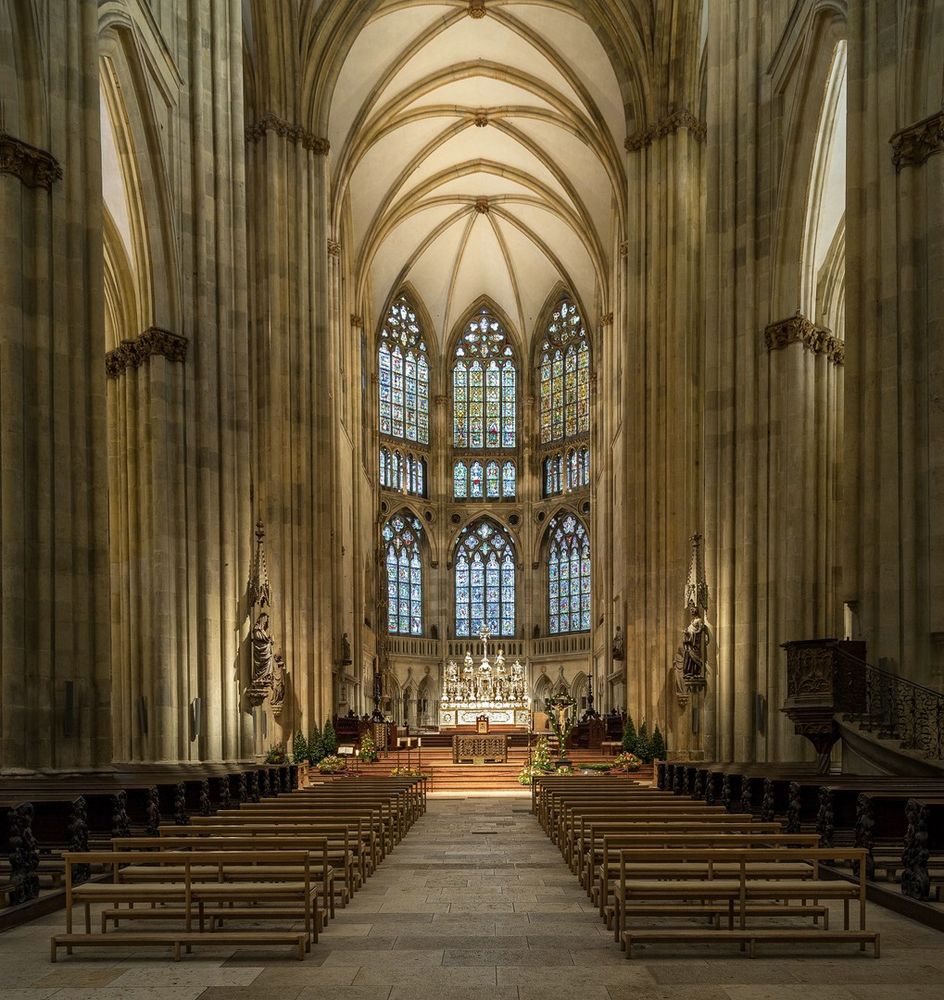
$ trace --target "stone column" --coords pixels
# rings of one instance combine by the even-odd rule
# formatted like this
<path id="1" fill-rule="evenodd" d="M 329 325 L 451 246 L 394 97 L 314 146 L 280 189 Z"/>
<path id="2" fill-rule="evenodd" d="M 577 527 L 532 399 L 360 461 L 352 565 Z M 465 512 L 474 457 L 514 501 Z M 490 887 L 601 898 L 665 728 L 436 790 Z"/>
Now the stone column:
<path id="1" fill-rule="evenodd" d="M 846 450 L 843 489 L 843 599 L 856 605 L 870 658 L 919 682 L 940 687 L 944 679 L 944 427 L 940 402 L 944 389 L 942 336 L 944 239 L 944 117 L 942 113 L 939 69 L 944 26 L 934 4 L 889 5 L 873 2 L 849 5 L 849 92 L 848 147 L 855 152 L 848 167 L 846 288 L 847 298 L 847 349 L 845 403 Z"/>
<path id="2" fill-rule="evenodd" d="M 628 314 L 624 333 L 626 366 L 622 375 L 630 393 L 624 413 L 623 444 L 631 536 L 627 593 L 634 628 L 626 628 L 629 705 L 637 726 L 645 719 L 651 731 L 656 721 L 667 730 L 672 748 L 686 748 L 689 738 L 686 719 L 679 713 L 670 672 L 673 656 L 687 621 L 683 603 L 691 534 L 698 528 L 701 486 L 698 462 L 701 428 L 696 402 L 700 378 L 700 266 L 702 237 L 701 160 L 705 126 L 688 111 L 669 113 L 626 141 L 628 192 L 638 231 L 628 242 L 627 277 Z"/>
<path id="3" fill-rule="evenodd" d="M 87 767 L 108 763 L 111 747 L 105 409 L 103 269 L 97 6 L 76 0 L 49 5 L 0 5 L 0 220 L 0 501 L 0 768 Z"/>

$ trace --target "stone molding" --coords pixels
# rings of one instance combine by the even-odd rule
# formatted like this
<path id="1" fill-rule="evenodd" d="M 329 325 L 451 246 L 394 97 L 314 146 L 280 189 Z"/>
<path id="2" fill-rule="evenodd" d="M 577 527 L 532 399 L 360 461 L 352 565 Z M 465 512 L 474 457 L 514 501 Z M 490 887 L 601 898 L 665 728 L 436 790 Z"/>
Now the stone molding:
<path id="1" fill-rule="evenodd" d="M 34 188 L 41 187 L 50 191 L 54 181 L 61 179 L 63 175 L 62 167 L 50 153 L 16 138 L 0 128 L 0 172 L 15 176 L 27 187 Z"/>
<path id="2" fill-rule="evenodd" d="M 650 126 L 626 138 L 625 143 L 625 148 L 628 153 L 648 147 L 656 139 L 672 134 L 682 129 L 687 129 L 698 142 L 704 142 L 707 134 L 707 125 L 690 112 L 682 109 L 667 116 Z"/>
<path id="3" fill-rule="evenodd" d="M 766 327 L 764 333 L 766 346 L 769 351 L 779 350 L 793 343 L 801 343 L 805 349 L 814 354 L 822 354 L 831 362 L 837 365 L 844 364 L 845 347 L 844 342 L 835 337 L 828 329 L 817 326 L 797 312 L 794 316 L 772 323 Z"/>
<path id="4" fill-rule="evenodd" d="M 893 149 L 892 159 L 897 172 L 906 166 L 920 166 L 932 155 L 944 150 L 944 110 L 940 111 L 896 132 L 889 141 Z"/>
<path id="5" fill-rule="evenodd" d="M 161 356 L 170 361 L 182 363 L 186 360 L 188 341 L 185 337 L 157 327 L 150 327 L 135 339 L 123 341 L 118 347 L 106 354 L 105 359 L 106 376 L 115 380 L 127 370 L 139 367 L 149 360 L 150 356 Z"/>
<path id="6" fill-rule="evenodd" d="M 271 112 L 267 112 L 263 117 L 256 122 L 246 126 L 246 138 L 248 142 L 257 142 L 264 138 L 267 131 L 271 131 L 279 136 L 287 139 L 318 155 L 327 155 L 330 150 L 330 142 L 325 138 L 319 137 L 299 125 L 280 118 Z"/>

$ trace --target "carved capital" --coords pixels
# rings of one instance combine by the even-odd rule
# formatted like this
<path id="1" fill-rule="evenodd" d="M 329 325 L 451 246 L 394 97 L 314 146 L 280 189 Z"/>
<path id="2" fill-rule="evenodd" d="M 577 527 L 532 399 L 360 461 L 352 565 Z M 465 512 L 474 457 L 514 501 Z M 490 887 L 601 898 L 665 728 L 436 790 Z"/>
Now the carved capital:
<path id="1" fill-rule="evenodd" d="M 363 317 L 358 314 L 351 314 L 350 320 L 353 328 L 359 329 L 363 329 L 364 324 Z"/>
<path id="2" fill-rule="evenodd" d="M 49 153 L 14 137 L 0 128 L 0 173 L 6 173 L 15 176 L 26 186 L 32 188 L 41 187 L 51 191 L 52 183 L 63 176 L 62 168 L 56 159 Z"/>
<path id="3" fill-rule="evenodd" d="M 654 140 L 674 133 L 682 129 L 687 129 L 698 142 L 704 142 L 707 134 L 707 125 L 688 110 L 680 110 L 665 117 L 653 124 L 626 138 L 625 143 L 625 148 L 628 153 L 648 147 Z"/>
<path id="4" fill-rule="evenodd" d="M 600 320 L 600 325 L 603 327 L 607 327 L 613 325 L 614 316 L 612 310 L 603 315 Z"/>
<path id="5" fill-rule="evenodd" d="M 764 332 L 766 348 L 770 351 L 782 349 L 792 343 L 801 343 L 805 349 L 814 354 L 822 354 L 831 362 L 837 365 L 843 364 L 845 351 L 844 342 L 835 337 L 828 329 L 817 326 L 797 312 L 794 316 L 768 325 Z"/>
<path id="6" fill-rule="evenodd" d="M 137 339 L 124 341 L 117 347 L 105 355 L 106 376 L 115 379 L 128 369 L 140 367 L 154 355 L 159 355 L 170 361 L 182 363 L 186 360 L 188 342 L 187 338 L 160 328 L 152 327 L 145 331 Z"/>
<path id="7" fill-rule="evenodd" d="M 330 150 L 330 143 L 326 138 L 320 137 L 305 129 L 300 125 L 292 123 L 280 118 L 271 112 L 267 112 L 256 122 L 246 126 L 246 138 L 248 142 L 258 142 L 270 131 L 319 155 L 327 155 Z"/>
<path id="8" fill-rule="evenodd" d="M 628 241 L 624 240 L 619 243 L 619 254 L 622 259 L 628 256 L 629 248 Z"/>
<path id="9" fill-rule="evenodd" d="M 328 239 L 327 244 L 327 251 L 329 255 L 336 257 L 340 257 L 341 249 L 341 243 L 332 239 Z"/>
<path id="10" fill-rule="evenodd" d="M 889 141 L 893 149 L 892 159 L 897 172 L 906 166 L 917 166 L 922 164 L 932 155 L 944 150 L 944 110 L 940 111 L 896 132 Z"/>

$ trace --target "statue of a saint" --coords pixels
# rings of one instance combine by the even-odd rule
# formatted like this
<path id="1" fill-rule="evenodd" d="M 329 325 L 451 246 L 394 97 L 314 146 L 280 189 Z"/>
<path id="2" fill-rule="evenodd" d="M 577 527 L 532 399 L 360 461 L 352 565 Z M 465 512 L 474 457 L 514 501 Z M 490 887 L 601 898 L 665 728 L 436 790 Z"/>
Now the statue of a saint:
<path id="1" fill-rule="evenodd" d="M 350 664 L 352 661 L 352 654 L 350 642 L 346 632 L 341 635 L 341 664 Z"/>
<path id="2" fill-rule="evenodd" d="M 253 662 L 253 683 L 263 682 L 268 680 L 271 676 L 274 641 L 269 631 L 269 614 L 263 611 L 259 614 L 251 633 L 252 656 Z"/>
<path id="3" fill-rule="evenodd" d="M 683 656 L 682 673 L 686 681 L 703 681 L 705 677 L 705 666 L 706 650 L 709 640 L 709 630 L 701 617 L 696 615 L 686 628 L 683 638 Z"/>
<path id="4" fill-rule="evenodd" d="M 278 715 L 282 707 L 285 696 L 285 670 L 284 659 L 279 653 L 273 656 L 273 665 L 272 688 L 270 699 L 270 704 L 273 710 L 274 714 Z"/>
<path id="5" fill-rule="evenodd" d="M 624 636 L 619 625 L 617 625 L 615 634 L 613 638 L 612 649 L 612 659 L 615 661 L 624 661 Z"/>

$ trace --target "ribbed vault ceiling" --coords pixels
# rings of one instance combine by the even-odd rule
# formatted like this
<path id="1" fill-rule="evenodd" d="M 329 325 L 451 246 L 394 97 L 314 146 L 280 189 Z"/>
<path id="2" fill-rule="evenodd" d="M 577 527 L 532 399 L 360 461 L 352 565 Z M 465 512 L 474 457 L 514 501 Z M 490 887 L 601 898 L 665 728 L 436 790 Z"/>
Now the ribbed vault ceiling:
<path id="1" fill-rule="evenodd" d="M 421 296 L 439 336 L 447 337 L 472 302 L 484 294 L 495 301 L 524 336 L 530 335 L 549 291 L 560 281 L 575 291 L 591 319 L 608 305 L 607 274 L 617 238 L 613 224 L 625 187 L 617 140 L 626 133 L 617 76 L 592 30 L 567 4 L 488 0 L 486 15 L 477 17 L 467 1 L 427 3 L 403 0 L 382 6 L 356 38 L 337 81 L 329 122 L 334 220 L 352 251 L 357 297 L 377 321 L 390 297 L 407 280 Z"/>

